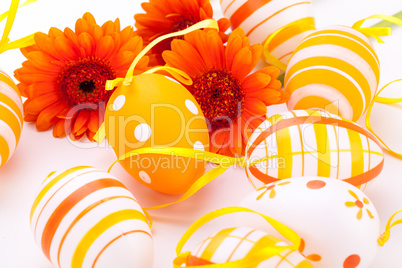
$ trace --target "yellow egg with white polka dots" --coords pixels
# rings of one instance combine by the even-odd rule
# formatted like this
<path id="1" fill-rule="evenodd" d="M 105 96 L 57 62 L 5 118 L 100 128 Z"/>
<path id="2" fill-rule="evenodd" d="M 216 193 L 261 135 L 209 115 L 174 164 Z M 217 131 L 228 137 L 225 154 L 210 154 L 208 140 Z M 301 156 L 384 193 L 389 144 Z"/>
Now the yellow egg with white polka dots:
<path id="1" fill-rule="evenodd" d="M 129 85 L 119 86 L 112 95 L 108 103 L 105 115 L 105 130 L 107 139 L 118 157 L 136 149 L 150 147 L 168 147 L 193 148 L 202 151 L 209 151 L 209 138 L 207 124 L 198 103 L 185 87 L 173 79 L 157 74 L 143 74 L 134 77 Z M 153 154 L 133 155 L 120 162 L 127 172 L 143 184 L 157 191 L 169 194 L 179 194 L 184 192 L 205 172 L 205 161 L 171 155 Z"/>

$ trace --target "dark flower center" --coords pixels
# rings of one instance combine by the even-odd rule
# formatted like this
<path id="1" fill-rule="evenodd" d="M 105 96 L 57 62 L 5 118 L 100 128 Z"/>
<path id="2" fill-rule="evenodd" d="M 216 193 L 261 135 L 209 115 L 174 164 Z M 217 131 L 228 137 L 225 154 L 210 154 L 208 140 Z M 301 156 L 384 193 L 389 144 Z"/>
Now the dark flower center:
<path id="1" fill-rule="evenodd" d="M 60 90 L 64 98 L 68 101 L 70 105 L 74 105 L 86 103 L 96 104 L 100 102 L 107 102 L 109 99 L 113 91 L 105 91 L 105 85 L 107 80 L 111 80 L 116 78 L 116 73 L 108 61 L 102 60 L 96 57 L 90 57 L 68 63 L 64 68 L 60 74 L 57 81 Z"/>
<path id="2" fill-rule="evenodd" d="M 188 17 L 190 18 L 183 18 L 177 21 L 176 23 L 172 28 L 172 32 L 175 32 L 186 29 L 191 26 L 195 24 L 198 20 L 197 20 L 194 18 Z"/>
<path id="3" fill-rule="evenodd" d="M 198 77 L 194 80 L 192 93 L 199 104 L 205 116 L 209 121 L 211 125 L 212 131 L 223 128 L 228 128 L 233 123 L 237 122 L 237 120 L 241 115 L 242 109 L 242 104 L 244 100 L 244 93 L 241 87 L 240 82 L 233 77 L 229 71 L 223 71 L 211 70 Z"/>

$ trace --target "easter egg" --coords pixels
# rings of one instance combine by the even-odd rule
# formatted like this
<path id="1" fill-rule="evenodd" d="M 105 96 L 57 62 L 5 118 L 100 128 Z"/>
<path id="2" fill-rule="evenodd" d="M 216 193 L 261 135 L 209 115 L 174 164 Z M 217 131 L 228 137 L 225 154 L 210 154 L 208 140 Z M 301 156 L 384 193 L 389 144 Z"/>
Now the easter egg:
<path id="1" fill-rule="evenodd" d="M 0 69 L 0 168 L 7 162 L 14 152 L 19 141 L 21 134 L 23 123 L 23 107 L 22 103 L 21 96 L 15 84 L 11 78 L 4 72 Z"/>
<path id="2" fill-rule="evenodd" d="M 63 268 L 110 267 L 152 267 L 153 257 L 153 243 L 150 229 L 142 209 L 134 197 L 123 184 L 109 173 L 90 167 L 76 167 L 64 171 L 51 173 L 42 184 L 35 198 L 31 211 L 30 220 L 33 233 L 36 241 L 46 257 L 57 267 Z"/>
<path id="3" fill-rule="evenodd" d="M 245 227 L 224 229 L 210 236 L 201 242 L 191 253 L 187 260 L 186 265 L 192 266 L 214 264 L 223 264 L 228 262 L 235 261 L 248 257 L 252 258 L 252 255 L 267 247 L 278 246 L 287 246 L 288 244 L 262 231 Z M 282 268 L 291 268 L 289 267 L 306 268 L 313 267 L 308 260 L 297 251 L 286 249 L 278 254 L 271 257 L 268 256 L 257 264 L 258 268 L 269 268 L 273 267 Z"/>
<path id="4" fill-rule="evenodd" d="M 367 196 L 357 188 L 346 182 L 329 178 L 315 177 L 303 177 L 284 180 L 268 184 L 245 197 L 241 202 L 241 206 L 248 208 L 269 216 L 284 224 L 295 231 L 303 239 L 300 248 L 301 253 L 309 259 L 315 268 L 349 268 L 368 267 L 374 258 L 379 247 L 377 240 L 380 236 L 380 223 L 378 214 L 374 206 Z M 259 229 L 276 235 L 277 233 L 256 215 L 251 215 L 247 217 L 236 217 L 236 221 L 243 226 Z M 282 237 L 278 233 L 278 238 Z"/>
<path id="5" fill-rule="evenodd" d="M 296 49 L 287 67 L 284 84 L 285 88 L 290 94 L 288 105 L 289 110 L 300 109 L 321 108 L 350 120 L 357 121 L 366 110 L 373 99 L 378 87 L 380 72 L 379 60 L 371 42 L 365 35 L 354 29 L 344 26 L 328 26 L 312 33 L 305 38 Z"/>
<path id="6" fill-rule="evenodd" d="M 376 177 L 382 170 L 384 163 L 384 156 L 378 141 L 372 134 L 355 123 L 324 111 L 308 110 L 294 110 L 273 116 L 261 124 L 251 136 L 246 147 L 246 154 L 248 158 L 247 174 L 252 181 L 261 182 L 265 184 L 287 178 L 307 176 L 318 176 L 344 180 L 356 186 L 363 185 Z"/>
<path id="7" fill-rule="evenodd" d="M 268 49 L 271 54 L 286 64 L 294 50 L 304 37 L 308 35 L 314 28 L 314 21 L 312 4 L 311 0 L 306 1 L 294 0 L 253 0 L 249 1 L 241 0 L 221 0 L 221 6 L 225 17 L 230 19 L 232 29 L 239 28 L 244 29 L 246 36 L 249 37 L 252 44 L 259 43 L 263 43 L 271 34 L 284 27 L 283 31 L 279 32 L 269 44 Z"/>
<path id="8" fill-rule="evenodd" d="M 148 147 L 172 147 L 196 149 L 202 151 L 209 151 L 209 140 L 208 129 L 202 112 L 197 102 L 184 86 L 162 75 L 156 74 L 143 74 L 135 77 L 129 85 L 122 85 L 116 89 L 109 100 L 105 115 L 106 135 L 109 143 L 113 148 L 118 157 L 136 149 Z M 172 155 L 144 154 L 140 156 L 132 156 L 120 162 L 127 172 L 143 184 L 157 191 L 169 194 L 179 194 L 184 192 L 205 172 L 205 163 L 200 160 Z"/>

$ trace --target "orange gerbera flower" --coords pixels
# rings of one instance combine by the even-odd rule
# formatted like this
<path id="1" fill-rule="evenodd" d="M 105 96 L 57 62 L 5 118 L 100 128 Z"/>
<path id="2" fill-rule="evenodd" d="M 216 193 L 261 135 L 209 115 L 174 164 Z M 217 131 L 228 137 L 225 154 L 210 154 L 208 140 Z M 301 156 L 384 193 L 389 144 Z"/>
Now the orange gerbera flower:
<path id="1" fill-rule="evenodd" d="M 257 64 L 262 54 L 262 46 L 258 44 L 251 46 L 249 40 L 242 29 L 236 29 L 230 36 L 226 47 L 215 30 L 199 30 L 186 35 L 183 40 L 173 40 L 171 51 L 165 51 L 162 56 L 168 65 L 182 70 L 192 77 L 193 85 L 188 88 L 200 105 L 209 126 L 211 151 L 226 155 L 244 154 L 245 145 L 249 136 L 256 127 L 264 120 L 268 105 L 282 103 L 287 100 L 288 94 L 281 89 L 281 84 L 277 79 L 280 70 L 272 66 L 262 69 L 250 75 L 249 74 Z"/>
<path id="2" fill-rule="evenodd" d="M 136 36 L 131 26 L 120 30 L 120 20 L 106 22 L 101 26 L 97 25 L 93 16 L 89 13 L 85 13 L 82 19 L 78 19 L 75 26 L 75 32 L 68 27 L 63 31 L 52 27 L 48 34 L 40 33 L 35 34 L 35 44 L 20 50 L 27 59 L 20 68 L 15 71 L 15 77 L 21 82 L 17 85 L 23 96 L 27 98 L 24 104 L 25 121 L 36 122 L 36 126 L 39 131 L 47 130 L 54 125 L 53 133 L 54 137 L 62 137 L 69 134 L 72 139 L 80 139 L 85 133 L 90 141 L 102 123 L 105 106 L 112 92 L 104 89 L 106 81 L 118 77 L 124 77 L 131 63 L 142 49 L 142 37 Z M 137 66 L 136 75 L 147 68 L 148 58 L 144 57 Z"/>
<path id="3" fill-rule="evenodd" d="M 213 16 L 213 10 L 209 0 L 151 0 L 148 2 L 142 3 L 142 7 L 146 13 L 144 14 L 138 14 L 134 16 L 136 23 L 137 33 L 143 38 L 145 46 L 152 41 L 160 36 L 170 33 L 185 29 L 190 26 L 205 19 L 211 19 Z M 163 64 L 163 60 L 160 55 L 165 50 L 169 50 L 172 39 L 168 39 L 160 43 L 151 49 L 151 55 L 152 53 L 151 62 L 154 64 Z M 230 27 L 230 20 L 223 18 L 217 21 L 220 29 L 219 34 L 225 44 L 227 40 L 227 36 L 224 32 Z"/>

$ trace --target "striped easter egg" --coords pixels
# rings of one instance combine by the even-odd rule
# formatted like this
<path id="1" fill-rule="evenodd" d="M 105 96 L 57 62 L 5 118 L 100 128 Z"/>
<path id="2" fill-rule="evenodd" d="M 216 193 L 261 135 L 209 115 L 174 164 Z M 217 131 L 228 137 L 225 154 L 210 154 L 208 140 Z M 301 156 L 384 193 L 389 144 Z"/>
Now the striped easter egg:
<path id="1" fill-rule="evenodd" d="M 287 244 L 271 235 L 261 231 L 245 227 L 225 229 L 215 234 L 211 235 L 203 241 L 193 250 L 187 260 L 187 265 L 192 266 L 214 264 L 222 264 L 250 257 L 251 260 L 254 254 L 266 248 L 276 246 L 287 246 Z M 298 251 L 286 249 L 276 255 L 269 257 L 257 264 L 258 268 L 269 268 L 273 267 L 282 268 L 289 268 L 293 267 L 302 268 L 314 267 Z"/>
<path id="2" fill-rule="evenodd" d="M 311 176 L 329 177 L 346 181 L 356 186 L 362 185 L 375 178 L 382 170 L 384 162 L 384 156 L 378 141 L 373 135 L 353 122 L 323 111 L 305 110 L 295 110 L 274 116 L 263 122 L 250 137 L 246 150 L 246 154 L 249 159 L 249 164 L 246 171 L 252 181 L 259 180 L 265 184 L 283 179 L 296 177 Z"/>
<path id="3" fill-rule="evenodd" d="M 15 84 L 11 78 L 4 72 L 0 69 L 0 168 L 7 162 L 14 152 L 19 141 L 21 134 L 23 123 L 23 107 L 22 103 L 21 96 Z"/>
<path id="4" fill-rule="evenodd" d="M 63 268 L 100 267 L 152 267 L 153 257 L 153 244 L 150 229 L 142 209 L 134 197 L 121 182 L 108 173 L 91 167 L 76 167 L 64 171 L 51 173 L 42 184 L 33 204 L 30 217 L 31 227 L 36 241 L 44 254 L 55 266 Z"/>
<path id="5" fill-rule="evenodd" d="M 344 26 L 328 26 L 312 33 L 304 39 L 295 51 L 288 65 L 284 82 L 285 88 L 290 94 L 288 105 L 289 110 L 298 109 L 322 108 L 332 113 L 356 122 L 364 113 L 373 99 L 378 87 L 380 72 L 379 61 L 373 46 L 369 39 L 357 30 Z"/>
<path id="6" fill-rule="evenodd" d="M 225 17 L 230 19 L 232 29 L 239 28 L 244 29 L 246 36 L 249 37 L 252 44 L 259 43 L 263 43 L 271 34 L 284 27 L 285 27 L 270 43 L 267 50 L 274 56 L 286 64 L 294 50 L 304 37 L 308 35 L 315 27 L 312 4 L 311 0 L 221 0 L 221 6 Z"/>

